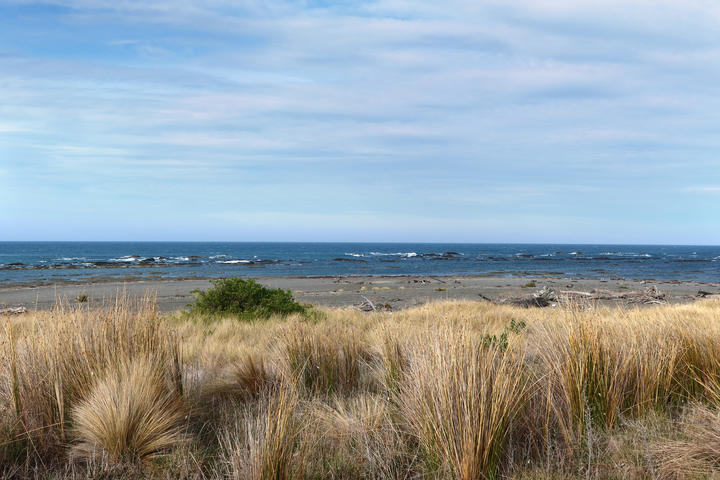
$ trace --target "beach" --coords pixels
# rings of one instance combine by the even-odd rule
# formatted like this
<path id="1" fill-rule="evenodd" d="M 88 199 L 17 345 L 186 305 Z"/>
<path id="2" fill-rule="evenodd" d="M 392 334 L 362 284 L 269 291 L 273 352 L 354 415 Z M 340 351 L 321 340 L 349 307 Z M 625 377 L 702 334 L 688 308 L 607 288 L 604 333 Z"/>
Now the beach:
<path id="1" fill-rule="evenodd" d="M 327 276 L 323 277 L 253 277 L 260 283 L 268 287 L 289 290 L 300 303 L 338 308 L 358 307 L 399 310 L 437 300 L 489 300 L 501 303 L 509 299 L 529 297 L 545 287 L 564 297 L 602 305 L 634 305 L 649 304 L 634 300 L 642 293 L 650 290 L 660 295 L 660 303 L 686 303 L 705 296 L 720 293 L 720 283 L 688 281 L 631 280 L 627 279 L 599 279 L 475 276 Z M 206 290 L 212 286 L 210 279 L 188 279 L 184 280 L 139 280 L 135 281 L 0 287 L 0 307 L 25 307 L 29 309 L 50 309 L 58 302 L 76 303 L 78 297 L 86 296 L 88 304 L 99 304 L 121 295 L 132 297 L 151 295 L 156 297 L 158 309 L 164 313 L 185 309 L 194 301 L 193 290 Z"/>

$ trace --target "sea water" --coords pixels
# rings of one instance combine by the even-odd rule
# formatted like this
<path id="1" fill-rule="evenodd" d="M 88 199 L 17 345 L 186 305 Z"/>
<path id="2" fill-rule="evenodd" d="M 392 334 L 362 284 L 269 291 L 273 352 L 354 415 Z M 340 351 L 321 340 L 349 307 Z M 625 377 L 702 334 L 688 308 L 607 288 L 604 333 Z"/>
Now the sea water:
<path id="1" fill-rule="evenodd" d="M 198 278 L 271 276 L 402 275 L 436 276 L 461 275 L 648 279 L 720 282 L 720 246 L 582 245 L 550 244 L 334 243 L 153 242 L 0 242 L 0 285 L 98 281 L 145 278 Z"/>

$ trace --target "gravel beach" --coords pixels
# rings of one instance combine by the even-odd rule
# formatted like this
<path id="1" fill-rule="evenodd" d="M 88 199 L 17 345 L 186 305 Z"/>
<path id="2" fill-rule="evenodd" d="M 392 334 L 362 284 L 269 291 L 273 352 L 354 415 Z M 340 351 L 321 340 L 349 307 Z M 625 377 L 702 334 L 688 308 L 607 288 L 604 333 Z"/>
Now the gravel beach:
<path id="1" fill-rule="evenodd" d="M 634 295 L 651 290 L 662 294 L 663 302 L 674 303 L 689 302 L 701 297 L 720 293 L 720 283 L 641 280 L 509 277 L 480 277 L 476 276 L 424 277 L 401 276 L 371 277 L 339 276 L 335 277 L 253 277 L 260 283 L 269 287 L 290 290 L 298 301 L 309 304 L 336 307 L 351 307 L 371 303 L 379 308 L 403 309 L 431 301 L 456 299 L 471 300 L 489 299 L 495 301 L 512 298 L 527 297 L 545 287 L 558 293 L 570 291 L 575 298 L 604 305 L 627 304 L 633 305 L 638 302 L 627 301 Z M 59 300 L 75 303 L 78 296 L 86 295 L 90 304 L 98 304 L 124 293 L 131 297 L 149 294 L 156 296 L 159 309 L 165 313 L 183 309 L 194 301 L 192 290 L 210 288 L 210 280 L 192 279 L 188 280 L 152 280 L 82 284 L 61 284 L 50 286 L 0 287 L 0 307 L 25 307 L 29 309 L 49 309 Z"/>

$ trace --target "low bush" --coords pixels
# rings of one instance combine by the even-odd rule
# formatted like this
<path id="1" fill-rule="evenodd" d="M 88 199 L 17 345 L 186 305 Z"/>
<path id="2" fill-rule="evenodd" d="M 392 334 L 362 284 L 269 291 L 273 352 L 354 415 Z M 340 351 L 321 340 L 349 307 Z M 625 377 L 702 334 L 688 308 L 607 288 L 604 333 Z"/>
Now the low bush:
<path id="1" fill-rule="evenodd" d="M 198 298 L 193 308 L 194 313 L 235 315 L 242 319 L 258 318 L 267 318 L 273 315 L 285 316 L 294 313 L 304 313 L 306 308 L 296 302 L 290 292 L 279 289 L 271 289 L 263 286 L 251 279 L 229 278 L 212 281 L 213 287 L 206 291 L 195 290 L 191 292 Z"/>

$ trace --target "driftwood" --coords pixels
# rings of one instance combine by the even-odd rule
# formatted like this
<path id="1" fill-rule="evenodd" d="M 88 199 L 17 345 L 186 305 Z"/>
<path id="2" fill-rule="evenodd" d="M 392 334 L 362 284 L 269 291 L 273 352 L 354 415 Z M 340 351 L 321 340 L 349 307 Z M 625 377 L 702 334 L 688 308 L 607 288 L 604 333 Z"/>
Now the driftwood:
<path id="1" fill-rule="evenodd" d="M 366 301 L 361 304 L 358 307 L 360 310 L 368 312 L 371 311 L 375 312 L 377 310 L 373 302 L 363 295 L 362 298 Z"/>
<path id="2" fill-rule="evenodd" d="M 661 292 L 654 286 L 642 291 L 630 291 L 621 293 L 617 293 L 606 290 L 593 290 L 589 292 L 570 290 L 561 290 L 558 295 L 554 290 L 544 287 L 530 296 L 520 297 L 514 297 L 503 299 L 494 303 L 523 307 L 527 308 L 532 307 L 542 307 L 555 306 L 561 303 L 568 304 L 601 300 L 621 301 L 628 305 L 633 304 L 643 304 L 647 305 L 667 303 L 666 294 Z M 485 297 L 482 298 L 489 300 Z"/>
<path id="3" fill-rule="evenodd" d="M 558 298 L 555 292 L 547 287 L 543 287 L 542 289 L 534 293 L 530 296 L 524 297 L 512 297 L 501 300 L 496 303 L 510 305 L 527 308 L 532 307 L 545 307 L 557 305 Z"/>
<path id="4" fill-rule="evenodd" d="M 570 301 L 587 300 L 611 300 L 616 301 L 621 300 L 628 304 L 662 304 L 666 303 L 666 294 L 659 291 L 656 286 L 652 286 L 643 291 L 631 291 L 619 293 L 612 292 L 608 290 L 594 290 L 590 292 L 574 291 L 570 290 L 560 291 L 561 296 L 566 302 Z"/>
<path id="5" fill-rule="evenodd" d="M 12 307 L 0 308 L 0 315 L 16 315 L 25 313 L 29 310 L 26 307 L 22 306 L 18 307 Z"/>
<path id="6" fill-rule="evenodd" d="M 701 290 L 696 294 L 696 298 L 698 298 L 710 300 L 720 300 L 720 292 L 709 292 Z"/>

